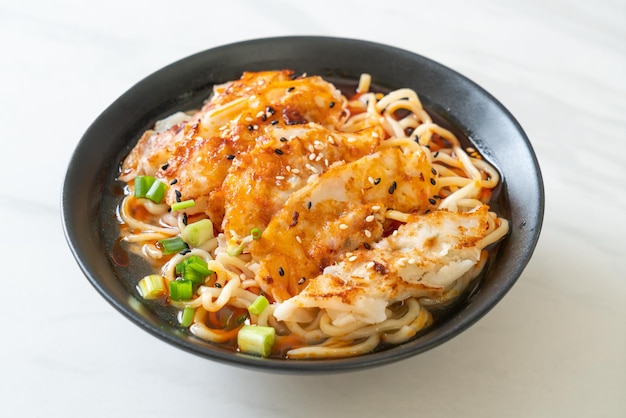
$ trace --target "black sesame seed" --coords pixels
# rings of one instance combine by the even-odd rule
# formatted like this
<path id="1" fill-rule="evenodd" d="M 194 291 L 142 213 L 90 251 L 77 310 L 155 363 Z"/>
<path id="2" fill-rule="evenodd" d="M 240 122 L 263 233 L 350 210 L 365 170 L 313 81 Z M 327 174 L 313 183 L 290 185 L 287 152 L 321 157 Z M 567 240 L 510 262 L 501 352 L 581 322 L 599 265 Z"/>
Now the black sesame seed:
<path id="1" fill-rule="evenodd" d="M 180 191 L 179 190 L 175 190 L 176 201 L 179 202 L 181 202 L 181 197 L 182 195 Z"/>
<path id="2" fill-rule="evenodd" d="M 169 163 L 164 164 L 161 168 L 162 170 L 166 170 L 169 166 Z"/>
<path id="3" fill-rule="evenodd" d="M 389 194 L 393 194 L 395 191 L 397 187 L 397 185 L 396 181 L 393 181 L 392 185 L 390 186 L 388 190 Z"/>
<path id="4" fill-rule="evenodd" d="M 287 138 L 283 137 L 281 137 L 280 140 L 282 142 L 287 142 L 288 141 Z"/>
<path id="5" fill-rule="evenodd" d="M 287 92 L 290 92 L 294 90 L 296 88 L 292 86 L 293 87 L 289 87 L 287 90 Z"/>
<path id="6" fill-rule="evenodd" d="M 186 227 L 188 224 L 188 218 L 187 213 L 183 213 L 182 220 L 183 223 Z"/>
<path id="7" fill-rule="evenodd" d="M 265 121 L 267 120 L 267 114 L 264 113 L 262 116 L 262 120 Z"/>
<path id="8" fill-rule="evenodd" d="M 283 151 L 280 149 L 275 149 L 275 153 L 279 155 L 283 155 Z"/>
<path id="9" fill-rule="evenodd" d="M 437 172 L 435 168 L 431 168 L 431 171 L 433 175 L 437 175 Z"/>
<path id="10" fill-rule="evenodd" d="M 254 126 L 251 124 L 249 125 L 248 125 L 247 129 L 250 131 L 254 130 Z"/>
<path id="11" fill-rule="evenodd" d="M 429 200 L 429 203 L 433 205 L 436 204 L 436 200 L 432 198 L 427 199 Z"/>
<path id="12" fill-rule="evenodd" d="M 267 106 L 266 109 L 266 113 L 270 114 L 271 115 L 275 114 L 275 113 L 274 109 L 270 106 Z"/>
<path id="13" fill-rule="evenodd" d="M 438 195 L 434 195 L 433 198 L 438 199 L 442 199 L 442 197 Z"/>
<path id="14" fill-rule="evenodd" d="M 436 181 L 433 177 L 432 179 L 431 177 L 430 182 L 432 185 L 436 185 Z"/>
<path id="15" fill-rule="evenodd" d="M 374 181 L 374 185 L 378 185 L 381 181 L 381 180 L 380 176 L 378 179 L 377 177 Z"/>
<path id="16" fill-rule="evenodd" d="M 363 244 L 364 247 L 369 250 L 370 249 L 371 249 L 370 243 L 369 245 L 367 242 Z"/>
<path id="17" fill-rule="evenodd" d="M 285 274 L 283 267 L 279 267 L 278 271 L 280 276 L 284 276 Z"/>
<path id="18" fill-rule="evenodd" d="M 416 135 L 414 138 L 414 142 L 419 143 L 419 137 Z"/>
<path id="19" fill-rule="evenodd" d="M 335 106 L 335 102 L 333 101 L 331 101 L 329 105 L 330 108 L 333 108 Z"/>
<path id="20" fill-rule="evenodd" d="M 272 125 L 275 125 L 279 123 L 279 121 L 277 120 L 273 120 L 269 123 Z"/>
<path id="21" fill-rule="evenodd" d="M 297 283 L 300 285 L 304 283 L 306 280 L 306 278 L 305 277 L 301 277 L 298 281 Z"/>
<path id="22" fill-rule="evenodd" d="M 433 156 L 435 158 L 437 158 L 439 154 L 439 151 L 436 151 Z"/>
<path id="23" fill-rule="evenodd" d="M 216 282 L 214 286 L 217 288 L 222 288 L 222 285 L 221 284 Z"/>
<path id="24" fill-rule="evenodd" d="M 431 211 L 432 210 L 428 209 L 423 213 L 426 214 L 427 214 L 431 212 Z"/>
<path id="25" fill-rule="evenodd" d="M 235 154 L 229 154 L 225 157 L 229 160 L 233 160 L 235 158 Z"/>
<path id="26" fill-rule="evenodd" d="M 185 255 L 191 252 L 191 249 L 187 248 L 183 249 L 183 250 L 179 252 L 179 254 L 184 255 Z"/>
<path id="27" fill-rule="evenodd" d="M 177 179 L 173 179 L 170 183 L 170 185 L 173 185 L 177 183 L 178 181 Z"/>
<path id="28" fill-rule="evenodd" d="M 312 202 L 310 200 L 307 204 L 307 209 L 308 209 L 310 210 L 312 206 Z"/>
<path id="29" fill-rule="evenodd" d="M 291 74 L 290 77 L 291 81 L 292 80 L 296 79 L 299 75 L 294 73 L 295 74 Z"/>
<path id="30" fill-rule="evenodd" d="M 414 129 L 415 128 L 407 128 L 407 136 L 409 136 L 413 133 Z"/>

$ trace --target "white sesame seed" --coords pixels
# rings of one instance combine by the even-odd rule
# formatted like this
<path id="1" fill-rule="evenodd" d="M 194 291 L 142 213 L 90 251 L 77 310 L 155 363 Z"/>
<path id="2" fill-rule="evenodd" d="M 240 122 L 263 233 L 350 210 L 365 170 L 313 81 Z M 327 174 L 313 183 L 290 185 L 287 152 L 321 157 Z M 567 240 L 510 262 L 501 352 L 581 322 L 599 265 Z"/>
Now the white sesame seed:
<path id="1" fill-rule="evenodd" d="M 253 119 L 253 118 L 248 116 L 248 117 L 245 118 L 246 123 L 247 122 L 251 122 Z"/>
<path id="2" fill-rule="evenodd" d="M 364 233 L 366 237 L 370 238 L 372 235 L 371 231 L 367 230 L 364 230 Z"/>
<path id="3" fill-rule="evenodd" d="M 370 222 L 374 221 L 375 217 L 372 215 L 370 215 L 366 217 L 365 220 L 366 222 Z"/>
<path id="4" fill-rule="evenodd" d="M 372 136 L 373 138 L 377 138 L 379 137 L 378 133 L 374 131 L 373 133 L 372 131 Z"/>
<path id="5" fill-rule="evenodd" d="M 375 264 L 373 261 L 371 261 L 365 266 L 368 268 L 373 268 Z"/>
<path id="6" fill-rule="evenodd" d="M 312 154 L 309 155 L 309 160 L 311 161 L 315 160 L 316 156 L 313 152 Z"/>
<path id="7" fill-rule="evenodd" d="M 348 229 L 348 225 L 342 223 L 342 224 L 339 225 L 339 227 L 341 230 L 345 230 Z"/>
<path id="8" fill-rule="evenodd" d="M 347 257 L 351 257 L 353 254 L 353 252 L 346 252 L 345 256 Z"/>
<path id="9" fill-rule="evenodd" d="M 286 171 L 291 172 L 291 167 L 288 165 L 285 167 Z"/>
<path id="10" fill-rule="evenodd" d="M 392 234 L 394 236 L 396 236 L 398 234 L 398 230 L 394 230 Z"/>
<path id="11" fill-rule="evenodd" d="M 332 136 L 328 136 L 328 141 L 329 143 L 334 145 L 335 143 L 335 142 Z"/>
<path id="12" fill-rule="evenodd" d="M 298 243 L 302 243 L 302 241 L 300 237 L 301 236 L 296 236 L 296 240 Z"/>
<path id="13" fill-rule="evenodd" d="M 326 147 L 323 144 L 318 141 L 316 141 L 314 148 L 317 150 L 322 150 Z"/>
<path id="14" fill-rule="evenodd" d="M 317 174 L 318 171 L 317 170 L 315 167 L 307 163 L 305 166 L 307 169 L 316 174 Z"/>
<path id="15" fill-rule="evenodd" d="M 257 130 L 258 129 L 258 125 L 255 124 L 253 127 L 254 130 Z"/>
<path id="16" fill-rule="evenodd" d="M 323 154 L 319 153 L 321 154 L 318 154 L 315 160 L 315 161 L 319 161 L 323 158 Z"/>
<path id="17" fill-rule="evenodd" d="M 352 262 L 356 260 L 358 258 L 356 257 L 358 256 L 354 255 L 350 257 L 349 256 L 348 261 Z"/>
<path id="18" fill-rule="evenodd" d="M 330 160 L 326 159 L 323 161 L 325 162 L 325 166 L 328 167 L 329 165 L 329 161 Z"/>
<path id="19" fill-rule="evenodd" d="M 299 174 L 300 172 L 300 170 L 296 168 L 292 169 L 291 168 L 291 173 L 295 174 Z"/>
<path id="20" fill-rule="evenodd" d="M 374 185 L 374 179 L 370 176 L 369 175 L 368 180 L 372 185 Z"/>
<path id="21" fill-rule="evenodd" d="M 257 118 L 263 116 L 264 112 L 265 111 L 259 111 L 256 115 Z"/>
<path id="22" fill-rule="evenodd" d="M 347 140 L 348 143 L 353 143 L 357 141 L 358 140 L 354 137 L 349 137 Z"/>
<path id="23" fill-rule="evenodd" d="M 376 211 L 380 210 L 380 206 L 376 205 L 374 205 L 373 207 L 372 205 L 372 210 L 375 211 Z"/>
<path id="24" fill-rule="evenodd" d="M 285 177 L 281 175 L 277 175 L 275 178 L 278 180 L 284 180 L 285 178 Z"/>
<path id="25" fill-rule="evenodd" d="M 315 149 L 313 145 L 309 145 L 308 148 L 309 152 L 314 153 L 315 151 Z"/>

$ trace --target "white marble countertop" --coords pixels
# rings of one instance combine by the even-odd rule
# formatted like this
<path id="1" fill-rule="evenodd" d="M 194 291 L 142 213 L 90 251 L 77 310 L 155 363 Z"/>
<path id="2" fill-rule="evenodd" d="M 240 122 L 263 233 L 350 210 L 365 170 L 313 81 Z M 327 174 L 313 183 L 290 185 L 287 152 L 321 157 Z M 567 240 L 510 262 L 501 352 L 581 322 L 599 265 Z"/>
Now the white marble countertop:
<path id="1" fill-rule="evenodd" d="M 0 310 L 4 330 L 0 350 L 0 417 L 222 416 L 235 417 L 455 417 L 626 417 L 626 220 L 626 3 L 620 0 L 442 1 L 346 2 L 319 0 L 311 3 L 279 1 L 117 1 L 4 1 L 0 2 L 0 74 L 3 182 L 0 192 L 0 217 L 6 221 L 0 246 L 2 264 Z M 393 45 L 427 56 L 468 76 L 496 96 L 516 117 L 531 139 L 543 172 L 547 199 L 543 232 L 532 260 L 515 286 L 491 313 L 458 337 L 419 356 L 393 364 L 359 372 L 318 376 L 272 375 L 214 363 L 162 343 L 121 316 L 92 287 L 77 267 L 63 236 L 59 206 L 61 186 L 72 151 L 88 126 L 113 100 L 140 79 L 167 64 L 201 50 L 241 40 L 278 35 L 326 35 L 364 39 Z"/>

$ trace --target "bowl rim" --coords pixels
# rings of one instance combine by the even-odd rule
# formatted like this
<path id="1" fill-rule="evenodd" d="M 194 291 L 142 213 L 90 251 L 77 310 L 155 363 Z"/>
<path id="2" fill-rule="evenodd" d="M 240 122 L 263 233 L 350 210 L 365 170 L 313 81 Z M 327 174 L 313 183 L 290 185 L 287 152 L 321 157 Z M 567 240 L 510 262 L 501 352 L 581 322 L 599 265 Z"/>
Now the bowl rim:
<path id="1" fill-rule="evenodd" d="M 312 373 L 344 372 L 377 366 L 405 359 L 438 346 L 466 330 L 484 316 L 504 297 L 519 278 L 530 259 L 538 241 L 543 221 L 545 202 L 543 180 L 537 159 L 529 139 L 513 115 L 493 96 L 477 84 L 461 74 L 437 62 L 416 53 L 395 47 L 374 42 L 355 39 L 323 36 L 282 36 L 245 40 L 204 50 L 174 62 L 150 74 L 131 87 L 103 111 L 89 127 L 79 141 L 69 162 L 63 186 L 61 200 L 63 230 L 70 249 L 81 270 L 95 289 L 117 310 L 138 326 L 161 340 L 191 353 L 223 363 L 262 371 Z M 262 358 L 220 349 L 195 340 L 184 338 L 149 321 L 133 306 L 132 295 L 124 295 L 111 290 L 102 279 L 107 272 L 100 259 L 97 264 L 91 259 L 95 251 L 103 250 L 101 243 L 93 242 L 93 234 L 85 236 L 85 222 L 89 222 L 89 215 L 98 216 L 98 204 L 89 203 L 77 204 L 74 198 L 77 190 L 87 190 L 80 173 L 85 170 L 85 160 L 98 155 L 91 147 L 92 138 L 111 121 L 111 117 L 131 107 L 137 95 L 147 91 L 154 83 L 160 83 L 179 70 L 191 74 L 195 68 L 205 62 L 239 54 L 243 51 L 262 51 L 283 46 L 314 45 L 343 49 L 355 49 L 374 56 L 382 51 L 402 62 L 411 62 L 418 67 L 444 74 L 455 81 L 463 92 L 471 91 L 473 100 L 489 106 L 488 110 L 497 112 L 517 136 L 515 145 L 526 153 L 526 164 L 533 172 L 528 184 L 536 201 L 527 208 L 527 217 L 517 225 L 511 227 L 525 232 L 523 242 L 517 243 L 512 251 L 517 251 L 518 262 L 510 268 L 507 280 L 495 287 L 484 301 L 471 312 L 471 316 L 455 315 L 437 329 L 443 330 L 425 342 L 418 339 L 381 351 L 354 357 L 335 359 L 303 360 Z M 92 179 L 91 184 L 103 181 L 103 173 L 96 173 L 96 179 Z M 97 190 L 90 190 L 90 196 L 97 196 Z M 185 98 L 177 98 L 179 104 Z"/>

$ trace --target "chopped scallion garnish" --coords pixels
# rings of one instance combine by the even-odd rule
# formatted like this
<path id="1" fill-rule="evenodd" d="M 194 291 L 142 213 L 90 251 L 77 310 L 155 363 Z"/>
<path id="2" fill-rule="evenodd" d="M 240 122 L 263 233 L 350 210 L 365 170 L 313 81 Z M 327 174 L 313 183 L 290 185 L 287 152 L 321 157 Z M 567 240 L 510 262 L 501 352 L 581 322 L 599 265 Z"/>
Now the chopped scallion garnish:
<path id="1" fill-rule="evenodd" d="M 192 199 L 191 199 L 179 202 L 176 202 L 170 206 L 172 211 L 177 211 L 186 209 L 195 206 L 195 201 Z"/>
<path id="2" fill-rule="evenodd" d="M 180 322 L 181 326 L 186 327 L 188 327 L 192 324 L 195 312 L 195 308 L 189 307 L 185 307 L 182 312 Z"/>
<path id="3" fill-rule="evenodd" d="M 237 340 L 239 349 L 244 352 L 265 357 L 269 356 L 276 339 L 276 330 L 272 327 L 253 325 L 244 325 L 239 331 Z"/>
<path id="4" fill-rule="evenodd" d="M 261 236 L 262 232 L 260 228 L 255 228 L 251 229 L 250 233 L 253 239 L 259 239 Z"/>
<path id="5" fill-rule="evenodd" d="M 210 239 L 214 238 L 213 223 L 208 219 L 203 219 L 193 223 L 186 226 L 183 230 L 181 234 L 182 238 L 193 247 L 197 247 L 201 245 Z"/>
<path id="6" fill-rule="evenodd" d="M 267 298 L 263 295 L 259 295 L 255 300 L 248 308 L 248 312 L 253 315 L 259 315 L 269 306 L 269 302 Z"/>
<path id="7" fill-rule="evenodd" d="M 155 299 L 160 297 L 164 295 L 166 291 L 164 279 L 161 275 L 154 274 L 146 276 L 139 281 L 137 288 L 139 292 L 144 299 Z"/>
<path id="8" fill-rule="evenodd" d="M 155 179 L 147 193 L 146 192 L 145 197 L 151 200 L 155 203 L 159 204 L 162 200 L 165 195 L 167 188 L 166 184 L 160 181 Z"/>
<path id="9" fill-rule="evenodd" d="M 171 300 L 176 301 L 183 301 L 191 299 L 193 294 L 193 283 L 188 280 L 176 280 L 169 283 L 170 288 L 170 292 L 169 296 Z"/>
<path id="10" fill-rule="evenodd" d="M 188 248 L 187 244 L 183 241 L 182 237 L 175 237 L 159 240 L 158 241 L 162 248 L 163 253 L 167 255 L 168 254 L 176 253 Z"/>
<path id="11" fill-rule="evenodd" d="M 134 196 L 138 198 L 144 198 L 151 187 L 155 181 L 155 177 L 145 175 L 147 176 L 137 176 L 134 181 Z"/>

